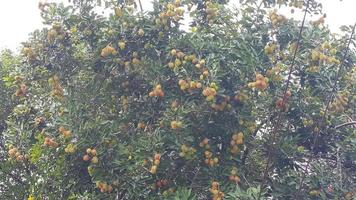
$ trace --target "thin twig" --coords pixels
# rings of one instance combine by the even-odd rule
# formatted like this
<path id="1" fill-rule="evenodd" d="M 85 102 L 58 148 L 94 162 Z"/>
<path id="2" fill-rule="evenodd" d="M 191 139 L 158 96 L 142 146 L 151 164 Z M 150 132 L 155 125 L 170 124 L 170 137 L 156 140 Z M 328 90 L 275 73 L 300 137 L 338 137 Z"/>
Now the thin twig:
<path id="1" fill-rule="evenodd" d="M 143 12 L 143 8 L 142 5 L 141 0 L 138 0 L 141 12 Z"/>
<path id="2" fill-rule="evenodd" d="M 308 0 L 307 3 L 304 14 L 301 26 L 298 35 L 297 44 L 294 52 L 290 69 L 287 80 L 286 81 L 286 86 L 284 92 L 283 98 L 283 102 L 287 101 L 286 100 L 286 96 L 287 91 L 288 91 L 292 76 L 291 76 L 296 62 L 296 58 L 301 41 L 302 37 L 302 33 L 305 25 L 306 17 L 308 11 L 310 0 Z M 262 199 L 261 198 L 263 187 L 264 185 L 268 175 L 269 167 L 272 157 L 271 146 L 274 145 L 276 138 L 276 134 L 278 130 L 280 125 L 281 125 L 280 120 L 282 116 L 281 115 L 282 112 L 279 112 L 277 118 L 276 117 L 277 122 L 278 123 L 274 125 L 273 135 L 272 136 L 272 141 L 268 147 L 267 152 L 268 150 L 267 157 L 267 161 L 265 169 L 263 174 L 263 178 L 261 182 L 260 189 L 258 196 L 258 199 Z"/>
<path id="3" fill-rule="evenodd" d="M 348 41 L 345 54 L 343 56 L 342 61 L 339 66 L 339 68 L 337 72 L 334 84 L 332 87 L 331 95 L 332 95 L 328 102 L 327 103 L 326 107 L 324 111 L 323 117 L 323 121 L 325 121 L 327 113 L 329 109 L 331 104 L 336 96 L 333 95 L 336 91 L 337 82 L 341 73 L 342 69 L 342 67 L 344 64 L 348 55 L 349 48 L 352 41 L 353 36 L 355 32 L 356 24 L 356 23 L 355 23 L 352 30 L 350 37 Z"/>
<path id="4" fill-rule="evenodd" d="M 299 31 L 298 38 L 296 46 L 294 53 L 290 70 L 288 74 L 288 76 L 286 86 L 284 92 L 283 98 L 283 102 L 285 102 L 287 97 L 286 94 L 288 90 L 290 83 L 292 72 L 293 72 L 296 60 L 296 58 L 299 48 L 302 36 L 302 32 L 305 24 L 306 18 L 307 13 L 308 11 L 310 0 L 308 0 L 307 3 L 303 18 L 302 24 L 300 29 Z"/>
<path id="5" fill-rule="evenodd" d="M 345 123 L 335 126 L 335 129 L 337 129 L 341 128 L 345 126 L 354 125 L 356 124 L 356 121 L 353 121 Z"/>

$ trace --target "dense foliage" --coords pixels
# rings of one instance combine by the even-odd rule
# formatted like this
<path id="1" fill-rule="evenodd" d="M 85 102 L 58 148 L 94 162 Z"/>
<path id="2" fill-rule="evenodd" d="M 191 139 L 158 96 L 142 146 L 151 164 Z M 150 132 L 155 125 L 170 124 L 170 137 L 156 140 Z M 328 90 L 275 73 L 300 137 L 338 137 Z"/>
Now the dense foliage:
<path id="1" fill-rule="evenodd" d="M 323 23 L 322 5 L 314 0 L 241 0 L 238 8 L 232 9 L 225 0 L 155 0 L 153 11 L 143 12 L 133 0 L 120 1 L 106 0 L 71 0 L 68 5 L 40 2 L 39 6 L 46 28 L 33 32 L 28 41 L 24 42 L 21 54 L 17 55 L 7 51 L 2 52 L 0 63 L 0 195 L 1 199 L 166 199 L 186 200 L 191 199 L 252 199 L 354 199 L 356 169 L 355 94 L 356 60 L 354 29 L 344 26 L 342 35 L 333 34 Z M 284 17 L 276 8 L 307 14 L 304 22 Z M 321 16 L 317 21 L 311 21 L 311 15 Z M 188 20 L 191 25 L 183 26 Z"/>

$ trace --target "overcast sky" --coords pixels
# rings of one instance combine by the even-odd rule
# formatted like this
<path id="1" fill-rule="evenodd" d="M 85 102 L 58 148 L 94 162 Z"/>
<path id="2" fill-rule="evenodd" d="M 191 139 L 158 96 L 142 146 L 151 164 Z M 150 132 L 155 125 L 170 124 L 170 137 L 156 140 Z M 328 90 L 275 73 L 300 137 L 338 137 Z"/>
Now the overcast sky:
<path id="1" fill-rule="evenodd" d="M 38 4 L 39 0 L 0 0 L 0 49 L 7 48 L 14 50 L 18 49 L 21 42 L 26 40 L 30 32 L 38 28 L 41 28 L 41 20 L 38 8 Z M 327 14 L 326 22 L 334 32 L 338 31 L 339 26 L 344 25 L 350 25 L 356 23 L 356 0 L 320 0 L 324 6 L 324 10 Z M 151 8 L 150 4 L 151 0 L 141 0 L 143 4 L 144 9 Z M 67 0 L 47 0 L 50 2 L 67 2 Z M 298 13 L 293 16 L 298 19 Z M 229 0 L 233 2 L 239 0 Z"/>

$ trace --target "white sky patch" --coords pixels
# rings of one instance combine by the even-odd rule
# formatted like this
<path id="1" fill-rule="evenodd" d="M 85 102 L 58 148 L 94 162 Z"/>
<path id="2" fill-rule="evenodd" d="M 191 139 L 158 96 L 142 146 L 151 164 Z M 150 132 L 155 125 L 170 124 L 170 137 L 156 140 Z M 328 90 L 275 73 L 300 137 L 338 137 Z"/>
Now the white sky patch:
<path id="1" fill-rule="evenodd" d="M 27 40 L 29 33 L 42 27 L 42 21 L 38 7 L 38 0 L 0 0 L 0 25 L 1 29 L 0 34 L 0 49 L 7 48 L 17 51 L 20 46 L 20 43 Z M 356 14 L 355 10 L 356 6 L 356 0 L 323 0 L 324 10 L 327 15 L 326 22 L 333 32 L 338 32 L 340 25 L 353 25 L 356 21 Z M 142 4 L 144 10 L 152 10 L 151 0 L 141 0 Z M 301 19 L 302 17 L 300 13 L 290 14 L 289 9 L 283 13 L 289 18 L 293 17 L 296 19 Z M 49 2 L 67 2 L 67 0 L 49 0 Z M 239 0 L 230 0 L 233 2 Z"/>

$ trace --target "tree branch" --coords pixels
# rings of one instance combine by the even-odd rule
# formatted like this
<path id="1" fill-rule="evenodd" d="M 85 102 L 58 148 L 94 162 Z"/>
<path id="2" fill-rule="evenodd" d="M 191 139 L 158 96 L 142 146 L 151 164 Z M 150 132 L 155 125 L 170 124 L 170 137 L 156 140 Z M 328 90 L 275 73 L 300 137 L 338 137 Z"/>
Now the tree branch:
<path id="1" fill-rule="evenodd" d="M 141 0 L 138 0 L 138 1 L 140 8 L 141 12 L 143 12 L 143 8 L 142 5 Z"/>
<path id="2" fill-rule="evenodd" d="M 356 121 L 350 121 L 352 122 L 348 122 L 335 126 L 335 129 L 337 129 L 341 128 L 345 126 L 354 125 L 356 124 Z"/>
<path id="3" fill-rule="evenodd" d="M 281 117 L 282 119 L 281 113 L 283 112 L 279 112 L 277 117 L 277 121 L 275 125 L 274 126 L 272 137 L 272 141 L 271 141 L 269 146 L 267 146 L 267 161 L 266 166 L 263 172 L 262 179 L 260 186 L 261 189 L 258 194 L 258 198 L 257 199 L 261 200 L 262 191 L 266 181 L 269 175 L 268 174 L 270 166 L 269 166 L 272 161 L 273 154 L 272 152 L 273 148 L 272 145 L 274 145 L 277 136 L 277 132 L 279 128 L 280 125 L 281 127 Z M 310 3 L 310 0 L 308 0 L 306 4 L 305 10 L 301 26 L 299 30 L 296 47 L 294 51 L 294 52 L 290 68 L 286 82 L 286 85 L 284 91 L 283 97 L 283 101 L 281 102 L 286 102 L 287 95 L 286 95 L 290 85 L 293 70 L 296 63 L 296 59 L 301 42 L 302 38 L 302 34 L 305 26 L 306 18 L 308 11 Z M 270 165 L 273 166 L 273 163 Z"/>
<path id="4" fill-rule="evenodd" d="M 343 56 L 342 61 L 339 66 L 339 68 L 336 75 L 334 84 L 333 84 L 331 93 L 331 97 L 328 102 L 327 101 L 326 107 L 324 111 L 323 118 L 321 119 L 325 120 L 326 118 L 326 116 L 332 102 L 334 101 L 335 97 L 333 94 L 336 92 L 337 87 L 337 83 L 340 75 L 341 75 L 342 67 L 344 65 L 350 49 L 350 45 L 352 41 L 354 33 L 355 33 L 356 23 L 355 23 L 352 30 L 351 34 L 346 46 L 346 51 L 344 55 Z"/>

